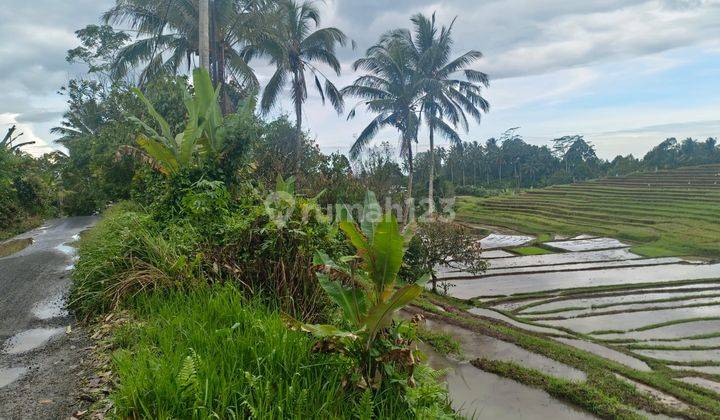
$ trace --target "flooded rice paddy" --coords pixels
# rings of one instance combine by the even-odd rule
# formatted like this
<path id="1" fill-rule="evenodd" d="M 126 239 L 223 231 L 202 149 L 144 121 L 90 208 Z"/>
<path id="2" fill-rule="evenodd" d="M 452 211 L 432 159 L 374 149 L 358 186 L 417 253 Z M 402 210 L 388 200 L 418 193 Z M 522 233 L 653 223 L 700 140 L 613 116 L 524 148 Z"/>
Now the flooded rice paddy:
<path id="1" fill-rule="evenodd" d="M 661 282 L 673 282 L 691 279 L 699 280 L 720 278 L 720 264 L 685 264 L 680 263 L 658 266 L 632 267 L 619 267 L 606 269 L 541 273 L 510 274 L 486 278 L 480 277 L 472 279 L 452 280 L 447 281 L 452 285 L 449 294 L 454 297 L 462 299 L 469 299 L 481 296 L 492 296 L 539 292 L 562 289 L 587 288 L 605 286 L 635 284 L 639 287 L 645 284 Z"/>
<path id="2" fill-rule="evenodd" d="M 720 262 L 703 263 L 678 257 L 646 258 L 633 252 L 628 244 L 613 238 L 600 238 L 584 235 L 538 244 L 529 236 L 492 234 L 485 238 L 483 244 L 492 250 L 494 258 L 488 258 L 489 269 L 478 276 L 458 269 L 441 269 L 438 276 L 449 285 L 448 294 L 456 298 L 470 300 L 474 307 L 467 310 L 472 314 L 501 322 L 532 333 L 545 335 L 557 341 L 638 371 L 649 372 L 657 365 L 688 373 L 681 380 L 720 394 L 720 383 L 699 376 L 703 374 L 720 376 Z M 466 338 L 462 348 L 468 355 L 514 361 L 521 365 L 537 369 L 551 376 L 567 377 L 568 370 L 552 371 L 544 361 L 512 344 L 492 339 Z M 641 391 L 648 393 L 665 404 L 680 409 L 688 408 L 684 402 L 641 383 L 622 377 Z M 528 243 L 553 251 L 549 254 L 523 256 L 512 254 L 514 247 Z M 474 371 L 470 367 L 457 365 L 455 375 Z M 483 373 L 483 381 L 495 381 L 489 373 Z M 473 387 L 487 387 L 487 383 L 473 383 Z M 500 251 L 509 255 L 497 256 Z"/>
<path id="3" fill-rule="evenodd" d="M 592 419 L 596 418 L 569 404 L 554 398 L 545 392 L 476 368 L 466 361 L 458 361 L 446 358 L 438 354 L 431 349 L 422 349 L 428 357 L 428 363 L 436 369 L 446 370 L 445 380 L 451 397 L 451 406 L 466 418 L 479 418 L 496 419 L 505 418 L 528 419 L 553 419 L 557 420 Z"/>
<path id="4" fill-rule="evenodd" d="M 480 242 L 483 249 L 490 249 L 514 247 L 526 244 L 535 239 L 531 236 L 519 235 L 491 234 L 481 240 Z"/>
<path id="5" fill-rule="evenodd" d="M 628 247 L 628 245 L 612 238 L 576 238 L 571 240 L 546 242 L 545 245 L 556 249 L 575 252 L 617 248 Z"/>

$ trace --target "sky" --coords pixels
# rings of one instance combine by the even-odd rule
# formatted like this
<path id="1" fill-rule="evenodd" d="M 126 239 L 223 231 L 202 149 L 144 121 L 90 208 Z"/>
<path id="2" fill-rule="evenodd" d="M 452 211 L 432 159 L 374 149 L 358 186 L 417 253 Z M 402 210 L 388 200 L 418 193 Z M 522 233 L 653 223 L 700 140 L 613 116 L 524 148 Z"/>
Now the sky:
<path id="1" fill-rule="evenodd" d="M 439 22 L 449 24 L 454 18 L 455 56 L 469 50 L 480 50 L 485 56 L 473 66 L 489 75 L 491 82 L 484 95 L 492 107 L 479 124 L 473 124 L 462 139 L 483 141 L 515 126 L 528 143 L 542 145 L 562 135 L 581 134 L 594 144 L 600 157 L 611 158 L 619 154 L 641 156 L 667 137 L 703 139 L 720 136 L 720 0 L 485 0 L 326 0 L 322 10 L 322 26 L 336 26 L 357 42 L 357 49 L 345 48 L 338 51 L 344 73 L 333 81 L 343 87 L 360 75 L 351 71 L 351 64 L 388 29 L 410 26 L 409 19 L 414 13 L 436 13 Z M 60 123 L 66 99 L 57 93 L 60 87 L 84 72 L 82 67 L 65 62 L 66 51 L 78 44 L 74 31 L 88 24 L 98 23 L 100 14 L 114 4 L 114 0 L 3 0 L 0 18 L 0 132 L 13 123 L 18 124 L 27 139 L 38 142 L 26 150 L 38 155 L 58 147 L 48 130 Z M 361 110 L 352 121 L 336 114 L 329 105 L 323 106 L 319 96 L 311 91 L 303 121 L 324 152 L 346 151 L 372 117 Z M 260 61 L 254 65 L 262 83 L 269 78 L 272 69 Z M 376 139 L 397 144 L 398 134 L 391 130 L 383 130 Z M 288 101 L 282 102 L 271 114 L 293 113 Z M 427 149 L 427 134 L 421 131 L 418 149 Z M 351 99 L 347 100 L 348 109 L 356 103 Z"/>

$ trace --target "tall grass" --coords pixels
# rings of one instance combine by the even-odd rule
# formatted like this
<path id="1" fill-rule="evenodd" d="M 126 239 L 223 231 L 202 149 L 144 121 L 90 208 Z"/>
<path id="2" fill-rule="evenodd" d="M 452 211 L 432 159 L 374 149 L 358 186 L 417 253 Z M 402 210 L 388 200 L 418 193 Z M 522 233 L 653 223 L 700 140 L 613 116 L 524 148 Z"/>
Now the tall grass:
<path id="1" fill-rule="evenodd" d="M 181 227 L 176 226 L 161 232 L 158 224 L 138 207 L 130 203 L 121 203 L 108 211 L 102 221 L 81 239 L 79 247 L 80 258 L 75 267 L 69 305 L 84 319 L 109 311 L 124 299 L 142 291 L 172 288 L 186 288 L 199 283 L 203 277 L 200 267 L 200 255 L 193 253 L 194 245 L 199 239 L 192 225 L 186 224 Z"/>
<path id="2" fill-rule="evenodd" d="M 249 302 L 233 286 L 225 285 L 196 290 L 191 293 L 176 292 L 143 294 L 130 301 L 139 322 L 126 325 L 115 335 L 119 349 L 114 355 L 114 369 L 119 378 L 119 385 L 112 395 L 117 415 L 124 418 L 268 418 L 442 418 L 450 415 L 445 389 L 434 380 L 436 375 L 422 366 L 416 374 L 417 388 L 409 388 L 401 381 L 376 392 L 365 391 L 347 386 L 352 360 L 340 355 L 313 352 L 314 340 L 304 333 L 288 330 L 278 313 L 256 302 Z"/>

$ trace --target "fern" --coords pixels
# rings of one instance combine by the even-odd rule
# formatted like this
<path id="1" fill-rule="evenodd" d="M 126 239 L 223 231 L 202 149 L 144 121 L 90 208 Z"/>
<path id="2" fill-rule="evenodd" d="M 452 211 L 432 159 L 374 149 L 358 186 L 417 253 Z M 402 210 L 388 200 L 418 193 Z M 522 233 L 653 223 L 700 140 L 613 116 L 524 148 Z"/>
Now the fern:
<path id="1" fill-rule="evenodd" d="M 191 347 L 190 352 L 191 354 L 186 357 L 177 376 L 177 382 L 180 388 L 180 392 L 183 398 L 192 398 L 197 401 L 201 399 L 201 387 L 197 372 L 197 367 L 200 363 L 200 358 L 197 354 Z"/>
<path id="2" fill-rule="evenodd" d="M 372 420 L 374 412 L 373 397 L 373 393 L 369 388 L 364 391 L 360 400 L 355 407 L 354 411 L 355 417 L 360 420 Z"/>

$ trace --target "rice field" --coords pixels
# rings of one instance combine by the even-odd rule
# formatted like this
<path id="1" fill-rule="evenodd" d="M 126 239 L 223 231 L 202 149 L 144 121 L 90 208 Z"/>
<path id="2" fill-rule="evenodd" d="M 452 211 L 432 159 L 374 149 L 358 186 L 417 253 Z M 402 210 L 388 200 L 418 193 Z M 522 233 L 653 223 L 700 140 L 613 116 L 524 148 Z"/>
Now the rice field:
<path id="1" fill-rule="evenodd" d="M 527 191 L 516 195 L 487 198 L 457 197 L 457 216 L 459 221 L 509 228 L 529 235 L 552 234 L 572 236 L 582 234 L 608 237 L 629 242 L 635 252 L 645 256 L 677 256 L 720 257 L 720 165 L 703 165 L 599 180 Z"/>
<path id="2" fill-rule="evenodd" d="M 575 364 L 576 359 L 554 344 L 525 343 L 543 355 L 581 367 L 593 365 L 602 372 L 610 368 L 617 378 L 665 408 L 660 411 L 691 418 L 719 415 L 720 406 L 702 399 L 720 400 L 720 206 L 720 164 L 609 179 L 526 192 L 516 196 L 481 199 L 462 197 L 459 202 L 459 219 L 492 232 L 480 240 L 488 256 L 488 270 L 480 276 L 456 268 L 440 267 L 438 272 L 447 295 L 462 303 L 462 317 L 474 317 L 584 351 L 602 360 Z M 491 355 L 471 363 L 476 367 L 526 383 L 545 383 L 556 380 L 525 362 L 515 365 Z M 586 381 L 614 398 L 619 391 L 606 383 L 599 385 L 591 379 Z M 569 393 L 577 381 L 561 386 Z"/>

